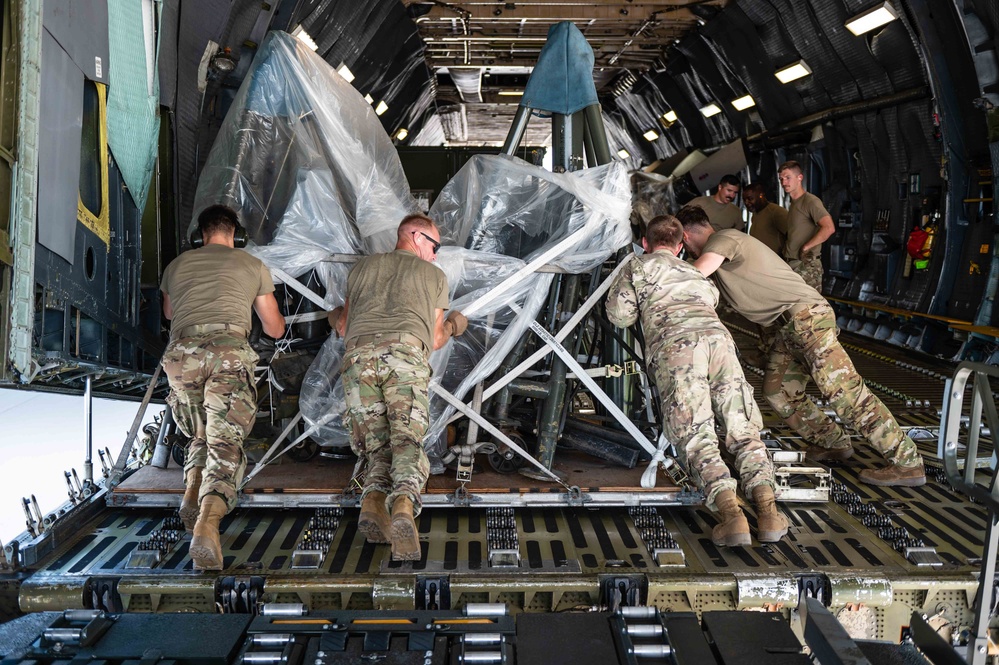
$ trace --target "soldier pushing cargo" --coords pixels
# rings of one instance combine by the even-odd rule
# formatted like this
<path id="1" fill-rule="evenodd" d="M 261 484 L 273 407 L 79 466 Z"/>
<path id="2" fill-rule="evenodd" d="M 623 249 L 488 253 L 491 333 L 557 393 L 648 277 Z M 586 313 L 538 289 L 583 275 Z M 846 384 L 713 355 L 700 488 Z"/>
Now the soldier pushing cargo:
<path id="1" fill-rule="evenodd" d="M 766 326 L 776 323 L 780 325 L 774 347 L 769 354 L 764 380 L 764 395 L 783 420 L 811 444 L 806 455 L 815 461 L 846 460 L 854 454 L 849 435 L 806 396 L 805 389 L 810 378 L 843 422 L 861 434 L 891 463 L 883 468 L 862 470 L 858 478 L 867 484 L 917 486 L 926 483 L 923 462 L 913 441 L 906 436 L 883 403 L 867 388 L 838 339 L 834 313 L 823 297 L 763 244 L 748 235 L 728 230 L 715 232 L 701 208 L 687 206 L 677 213 L 684 230 L 684 245 L 697 259 L 694 265 L 706 276 L 714 276 L 720 290 L 735 310 L 753 322 Z"/>
<path id="2" fill-rule="evenodd" d="M 358 528 L 370 542 L 391 543 L 394 560 L 418 560 L 422 554 L 414 519 L 421 511 L 420 495 L 429 475 L 429 461 L 421 444 L 429 425 L 428 385 L 430 376 L 429 353 L 442 347 L 449 337 L 463 334 L 468 322 L 460 312 L 452 310 L 445 320 L 444 311 L 449 305 L 448 285 L 444 273 L 434 265 L 441 237 L 433 221 L 422 215 L 409 215 L 399 224 L 395 251 L 361 258 L 348 275 L 346 304 L 330 313 L 329 320 L 334 330 L 345 338 L 346 350 L 341 369 L 347 410 L 345 421 L 351 433 L 351 449 L 364 460 L 366 466 Z"/>
<path id="3" fill-rule="evenodd" d="M 721 458 L 715 429 L 715 415 L 722 421 L 726 434 L 726 446 L 733 455 L 745 494 L 756 502 L 758 526 L 757 537 L 760 542 L 776 542 L 787 533 L 788 523 L 775 507 L 774 468 L 760 438 L 762 418 L 739 363 L 733 339 L 714 311 L 718 303 L 718 289 L 694 267 L 676 257 L 682 247 L 683 229 L 677 218 L 666 214 L 650 221 L 642 242 L 647 253 L 632 257 L 611 285 L 605 306 L 609 320 L 622 328 L 641 320 L 646 342 L 645 356 L 663 401 L 664 431 L 692 476 L 705 490 L 707 507 L 719 513 L 722 520 L 711 535 L 715 545 L 746 546 L 751 544 L 749 525 L 736 496 L 737 483 Z"/>
<path id="4" fill-rule="evenodd" d="M 247 461 L 241 444 L 254 425 L 257 408 L 254 370 L 258 357 L 247 340 L 251 324 L 251 311 L 256 311 L 267 335 L 277 338 L 284 334 L 285 324 L 273 293 L 274 287 L 269 271 L 259 259 L 236 248 L 236 233 L 240 228 L 235 211 L 217 204 L 202 212 L 191 244 L 204 246 L 182 254 L 168 265 L 162 276 L 163 308 L 166 318 L 172 320 L 171 340 L 161 361 L 171 388 L 168 400 L 180 430 L 190 438 L 185 463 L 185 493 L 179 513 L 189 533 L 193 533 L 190 552 L 196 570 L 220 570 L 223 565 L 218 523 L 237 503 L 237 490 Z"/>

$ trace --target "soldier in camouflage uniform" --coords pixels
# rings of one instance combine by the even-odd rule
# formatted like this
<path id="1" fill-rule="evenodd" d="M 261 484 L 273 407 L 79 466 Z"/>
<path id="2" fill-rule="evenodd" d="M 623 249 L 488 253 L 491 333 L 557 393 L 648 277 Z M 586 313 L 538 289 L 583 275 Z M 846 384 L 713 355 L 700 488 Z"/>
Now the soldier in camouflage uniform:
<path id="1" fill-rule="evenodd" d="M 784 248 L 784 257 L 788 264 L 806 283 L 817 291 L 822 293 L 823 267 L 821 261 L 821 244 L 835 233 L 835 225 L 831 216 L 818 197 L 806 191 L 804 187 L 802 167 L 794 160 L 783 163 L 779 168 L 778 174 L 780 185 L 791 198 L 791 202 L 787 215 L 787 236 Z"/>
<path id="2" fill-rule="evenodd" d="M 764 395 L 779 415 L 810 444 L 807 456 L 815 461 L 846 460 L 854 454 L 849 436 L 806 396 L 805 388 L 810 378 L 841 419 L 866 438 L 890 463 L 887 467 L 861 470 L 860 481 L 875 485 L 919 486 L 926 482 L 923 462 L 913 441 L 903 433 L 889 411 L 866 386 L 838 341 L 834 313 L 824 298 L 758 240 L 730 230 L 715 232 L 700 208 L 688 207 L 677 213 L 684 227 L 684 245 L 698 260 L 693 264 L 706 276 L 714 276 L 719 288 L 734 309 L 751 321 L 766 326 L 779 324 L 777 339 L 769 357 L 764 379 Z"/>
<path id="3" fill-rule="evenodd" d="M 345 305 L 330 313 L 329 320 L 335 332 L 346 339 L 346 351 L 341 369 L 347 410 L 345 421 L 351 432 L 351 447 L 366 466 L 358 528 L 370 542 L 391 542 L 393 560 L 418 560 L 422 553 L 414 519 L 421 511 L 421 493 L 429 475 L 429 461 L 421 444 L 429 425 L 428 385 L 431 373 L 428 359 L 431 351 L 442 347 L 451 336 L 461 335 L 468 325 L 465 317 L 453 309 L 445 320 L 443 312 L 449 305 L 447 279 L 433 263 L 440 245 L 440 234 L 433 222 L 423 215 L 409 215 L 399 224 L 396 251 L 362 258 L 349 272 Z"/>
<path id="4" fill-rule="evenodd" d="M 611 286 L 605 305 L 609 320 L 622 328 L 641 320 L 646 342 L 645 351 L 648 367 L 661 394 L 665 437 L 675 445 L 681 462 L 704 491 L 708 508 L 719 513 L 722 521 L 711 534 L 716 545 L 746 546 L 751 544 L 749 525 L 736 496 L 737 483 L 721 457 L 715 427 L 716 416 L 724 427 L 726 448 L 733 454 L 745 495 L 755 498 L 758 517 L 758 541 L 775 542 L 785 535 L 789 524 L 774 506 L 774 468 L 759 435 L 763 420 L 742 371 L 731 335 L 717 317 L 718 290 L 693 267 L 675 256 L 681 248 L 682 228 L 676 218 L 666 215 L 650 221 L 643 239 L 644 254 L 631 257 Z"/>
<path id="5" fill-rule="evenodd" d="M 251 326 L 251 311 L 256 311 L 266 334 L 279 338 L 284 332 L 284 321 L 273 294 L 274 286 L 269 272 L 260 260 L 235 247 L 235 234 L 239 226 L 235 212 L 223 206 L 210 206 L 200 216 L 194 239 L 204 246 L 182 254 L 165 268 L 161 285 L 166 319 L 172 319 L 171 340 L 161 362 L 172 390 L 167 399 L 180 430 L 190 438 L 185 465 L 185 493 L 179 513 L 193 539 L 189 550 L 196 569 L 221 570 L 222 554 L 218 529 L 221 518 L 234 507 L 247 460 L 241 444 L 253 426 L 257 409 L 254 370 L 258 356 L 246 340 Z"/>

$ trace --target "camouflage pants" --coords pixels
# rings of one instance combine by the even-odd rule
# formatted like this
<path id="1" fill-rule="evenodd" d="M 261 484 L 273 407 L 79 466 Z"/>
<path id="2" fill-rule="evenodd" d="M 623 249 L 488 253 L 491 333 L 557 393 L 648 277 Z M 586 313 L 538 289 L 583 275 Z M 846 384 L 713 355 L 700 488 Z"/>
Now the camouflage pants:
<path id="1" fill-rule="evenodd" d="M 429 426 L 428 384 L 430 377 L 429 361 L 423 350 L 399 341 L 383 341 L 360 346 L 347 353 L 343 362 L 342 373 L 347 414 L 345 419 L 351 433 L 351 446 L 355 454 L 366 459 L 366 471 L 363 496 L 374 490 L 387 494 L 386 506 L 389 511 L 396 498 L 406 496 L 413 502 L 415 516 L 422 509 L 421 493 L 429 476 L 430 465 L 421 443 Z"/>
<path id="2" fill-rule="evenodd" d="M 762 419 L 750 385 L 746 381 L 731 337 L 726 331 L 675 338 L 666 342 L 658 351 L 651 366 L 661 396 L 664 415 L 664 433 L 676 446 L 679 458 L 694 480 L 705 489 L 707 507 L 715 511 L 715 498 L 720 491 L 736 489 L 737 484 L 721 457 L 715 427 L 716 417 L 724 427 L 726 448 L 735 456 L 735 465 L 746 494 L 751 497 L 754 488 L 761 485 L 775 486 L 773 466 L 760 438 Z"/>
<path id="3" fill-rule="evenodd" d="M 238 486 L 242 480 L 246 464 L 242 443 L 254 424 L 257 410 L 256 389 L 253 372 L 258 356 L 244 337 L 222 331 L 171 341 L 161 362 L 172 389 L 167 399 L 179 428 L 190 440 L 185 463 L 185 475 L 193 467 L 204 468 L 199 499 L 213 492 L 224 498 L 230 511 L 236 506 Z"/>
<path id="4" fill-rule="evenodd" d="M 820 256 L 811 256 L 808 260 L 796 262 L 791 268 L 809 285 L 821 294 L 822 292 L 823 268 Z"/>
<path id="5" fill-rule="evenodd" d="M 913 441 L 904 434 L 887 408 L 867 387 L 846 352 L 838 341 L 835 317 L 829 304 L 816 304 L 798 313 L 779 331 L 776 344 L 769 358 L 764 380 L 764 395 L 783 420 L 809 443 L 825 448 L 849 446 L 849 435 L 809 399 L 805 392 L 809 379 L 814 380 L 817 388 L 842 421 L 864 436 L 874 448 L 894 463 L 904 466 L 913 466 L 921 459 Z"/>

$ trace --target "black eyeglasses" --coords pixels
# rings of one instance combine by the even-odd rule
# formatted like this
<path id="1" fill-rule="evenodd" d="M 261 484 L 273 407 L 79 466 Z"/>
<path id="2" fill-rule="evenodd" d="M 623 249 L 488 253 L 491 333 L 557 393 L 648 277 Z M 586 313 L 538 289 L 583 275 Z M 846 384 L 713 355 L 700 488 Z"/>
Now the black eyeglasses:
<path id="1" fill-rule="evenodd" d="M 431 242 L 433 247 L 433 253 L 436 255 L 441 246 L 441 243 L 437 241 L 432 237 L 425 233 L 416 231 L 411 232 L 414 234 L 418 233 Z"/>

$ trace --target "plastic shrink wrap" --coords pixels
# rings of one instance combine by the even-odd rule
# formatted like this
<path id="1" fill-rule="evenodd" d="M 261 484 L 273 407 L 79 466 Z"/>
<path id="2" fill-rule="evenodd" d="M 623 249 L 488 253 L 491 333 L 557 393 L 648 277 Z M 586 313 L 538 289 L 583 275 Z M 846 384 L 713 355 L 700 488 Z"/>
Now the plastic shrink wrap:
<path id="1" fill-rule="evenodd" d="M 555 174 L 515 158 L 504 156 L 474 156 L 442 191 L 429 214 L 439 226 L 444 244 L 437 261 L 449 280 L 451 306 L 469 315 L 470 330 L 431 356 L 435 380 L 461 399 L 476 384 L 492 374 L 535 319 L 546 301 L 553 274 L 524 269 L 531 263 L 555 265 L 571 272 L 586 273 L 601 265 L 617 249 L 630 241 L 630 183 L 626 168 L 618 163 L 574 173 Z M 343 412 L 342 391 L 336 381 L 342 346 L 337 339 L 328 340 L 305 380 L 302 403 L 303 412 L 311 422 L 330 417 L 324 441 L 348 441 L 339 424 Z M 431 395 L 432 425 L 425 441 L 436 471 L 442 470 L 436 461 L 444 453 L 442 431 L 453 409 Z M 521 312 L 515 315 L 512 304 L 517 305 Z"/>
<path id="2" fill-rule="evenodd" d="M 389 251 L 395 245 L 395 229 L 401 217 L 416 210 L 397 152 L 372 109 L 356 89 L 299 40 L 281 31 L 267 35 L 227 114 L 201 174 L 195 199 L 194 218 L 207 206 L 223 202 L 237 210 L 251 240 L 250 252 L 260 257 L 269 267 L 277 267 L 296 277 L 319 266 L 331 309 L 343 300 L 335 286 L 350 266 L 319 262 L 332 253 L 358 254 Z"/>
<path id="3" fill-rule="evenodd" d="M 367 101 L 318 56 L 285 33 L 272 33 L 265 41 L 227 115 L 199 182 L 195 213 L 214 203 L 226 203 L 239 211 L 253 244 L 247 249 L 271 266 L 298 276 L 315 269 L 326 288 L 329 308 L 342 303 L 349 265 L 324 261 L 331 253 L 364 254 L 388 251 L 394 246 L 397 222 L 415 209 L 397 153 Z M 441 192 L 429 215 L 439 224 L 444 244 L 437 263 L 447 276 L 452 307 L 469 314 L 470 330 L 431 356 L 434 379 L 461 399 L 475 384 L 490 376 L 531 324 L 546 301 L 553 275 L 532 270 L 547 263 L 572 272 L 590 272 L 630 240 L 631 187 L 625 166 L 617 162 L 584 171 L 557 174 L 508 156 L 474 156 Z M 324 446 L 347 446 L 348 436 L 342 425 L 344 406 L 339 370 L 345 346 L 333 335 L 324 344 L 304 380 L 299 404 L 307 425 L 319 427 L 312 436 Z M 426 443 L 437 473 L 443 449 L 440 436 L 452 409 L 432 396 L 432 425 Z"/>

